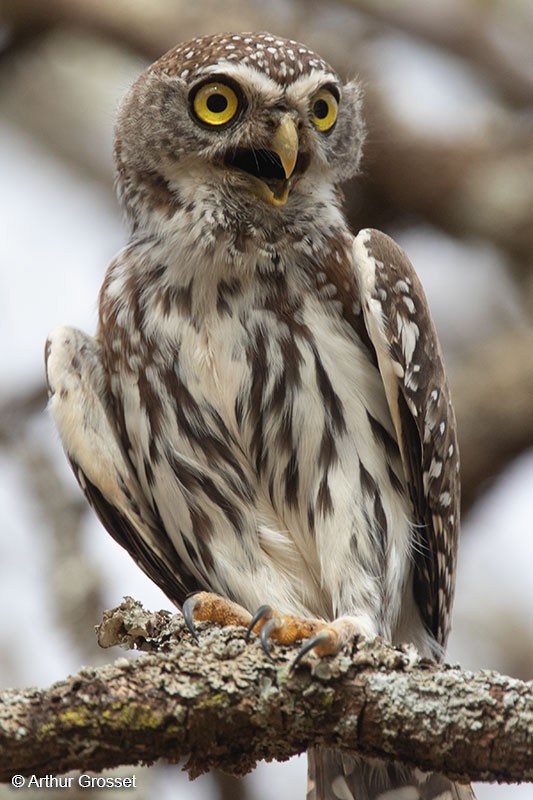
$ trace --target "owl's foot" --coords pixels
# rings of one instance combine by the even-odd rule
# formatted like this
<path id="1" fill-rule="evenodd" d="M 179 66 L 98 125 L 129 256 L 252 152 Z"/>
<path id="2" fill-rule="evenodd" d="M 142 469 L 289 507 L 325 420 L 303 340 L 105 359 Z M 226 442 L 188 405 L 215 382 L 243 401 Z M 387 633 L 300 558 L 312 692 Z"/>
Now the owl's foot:
<path id="1" fill-rule="evenodd" d="M 302 618 L 291 615 L 280 613 L 268 605 L 262 605 L 255 613 L 248 624 L 247 639 L 252 631 L 259 634 L 262 648 L 266 655 L 272 659 L 272 655 L 269 646 L 269 639 L 283 645 L 290 645 L 315 638 L 326 624 L 324 620 L 309 618 Z"/>
<path id="2" fill-rule="evenodd" d="M 278 613 L 269 606 L 265 605 L 260 607 L 253 616 L 248 627 L 248 635 L 254 630 L 259 633 L 262 647 L 268 657 L 272 658 L 269 646 L 269 639 L 288 646 L 302 641 L 303 643 L 292 665 L 293 669 L 308 652 L 313 651 L 320 657 L 337 654 L 344 646 L 357 638 L 364 639 L 373 639 L 376 633 L 370 621 L 364 616 L 348 616 L 340 617 L 330 622 L 320 619 L 304 618 Z"/>
<path id="3" fill-rule="evenodd" d="M 267 605 L 260 606 L 253 616 L 243 607 L 214 593 L 206 592 L 199 592 L 187 598 L 183 604 L 182 611 L 187 627 L 197 642 L 198 638 L 195 622 L 208 621 L 220 626 L 239 626 L 247 628 L 247 639 L 253 631 L 259 635 L 262 647 L 266 655 L 271 659 L 270 641 L 289 646 L 303 641 L 292 667 L 297 665 L 306 654 L 313 650 L 319 657 L 337 654 L 346 645 L 356 638 L 371 639 L 375 637 L 376 633 L 370 621 L 364 616 L 350 616 L 340 617 L 330 622 L 321 619 L 307 618 L 281 613 Z"/>
<path id="4" fill-rule="evenodd" d="M 356 640 L 365 641 L 374 639 L 376 635 L 374 628 L 367 621 L 364 617 L 345 616 L 326 623 L 323 628 L 304 642 L 297 655 L 292 665 L 293 670 L 306 654 L 313 650 L 320 657 L 328 655 L 336 655 L 345 646 Z"/>
<path id="5" fill-rule="evenodd" d="M 214 593 L 201 591 L 190 596 L 183 602 L 182 612 L 188 628 L 197 642 L 198 637 L 194 621 L 209 621 L 222 627 L 227 626 L 239 626 L 248 628 L 253 616 L 241 606 Z"/>

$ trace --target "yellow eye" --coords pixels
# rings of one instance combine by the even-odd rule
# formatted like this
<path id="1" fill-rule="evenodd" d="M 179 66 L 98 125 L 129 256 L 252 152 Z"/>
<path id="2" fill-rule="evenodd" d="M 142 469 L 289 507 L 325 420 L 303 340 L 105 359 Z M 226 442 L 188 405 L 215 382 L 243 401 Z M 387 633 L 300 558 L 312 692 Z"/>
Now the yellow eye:
<path id="1" fill-rule="evenodd" d="M 211 126 L 218 126 L 225 125 L 233 119 L 239 110 L 239 99 L 235 91 L 230 86 L 219 81 L 203 84 L 196 92 L 193 99 L 193 109 L 194 113 L 199 120 L 204 123 Z"/>
<path id="2" fill-rule="evenodd" d="M 336 122 L 338 109 L 337 100 L 329 89 L 321 88 L 312 98 L 310 104 L 310 109 L 311 119 L 316 128 L 322 132 L 326 132 L 330 130 Z"/>

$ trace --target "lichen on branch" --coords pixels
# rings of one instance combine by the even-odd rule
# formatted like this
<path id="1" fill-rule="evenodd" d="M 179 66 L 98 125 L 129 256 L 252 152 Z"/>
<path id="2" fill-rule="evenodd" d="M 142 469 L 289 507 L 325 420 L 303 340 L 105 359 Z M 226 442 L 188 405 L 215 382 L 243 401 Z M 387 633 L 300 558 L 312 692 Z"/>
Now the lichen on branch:
<path id="1" fill-rule="evenodd" d="M 188 756 L 187 768 L 192 778 L 213 767 L 242 776 L 260 760 L 284 760 L 316 743 L 376 757 L 394 759 L 444 773 L 457 780 L 533 781 L 533 685 L 488 671 L 473 673 L 423 660 L 411 646 L 393 648 L 380 641 L 357 646 L 332 658 L 307 657 L 296 670 L 291 667 L 298 649 L 276 646 L 274 662 L 267 659 L 255 637 L 247 644 L 243 628 L 216 629 L 204 622 L 199 626 L 200 644 L 195 644 L 180 615 L 148 612 L 128 597 L 118 609 L 107 612 L 97 634 L 101 646 L 119 645 L 145 651 L 139 658 L 120 657 L 105 667 L 84 669 L 47 689 L 5 690 L 0 697 L 0 780 L 9 781 L 14 774 L 60 774 L 70 770 L 97 771 L 127 764 L 152 763 L 161 757 L 173 762 Z"/>

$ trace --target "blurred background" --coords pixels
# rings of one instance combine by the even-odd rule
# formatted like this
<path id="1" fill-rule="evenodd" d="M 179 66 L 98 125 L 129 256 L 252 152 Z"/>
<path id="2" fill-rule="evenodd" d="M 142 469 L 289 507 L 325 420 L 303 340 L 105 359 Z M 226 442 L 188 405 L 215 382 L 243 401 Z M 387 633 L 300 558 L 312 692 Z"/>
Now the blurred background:
<path id="1" fill-rule="evenodd" d="M 98 650 L 93 631 L 104 609 L 118 605 L 126 593 L 153 610 L 170 605 L 89 513 L 65 460 L 45 407 L 42 354 L 48 329 L 67 322 L 94 332 L 97 294 L 108 262 L 127 238 L 113 194 L 112 133 L 117 102 L 139 71 L 177 42 L 213 31 L 267 30 L 305 42 L 332 63 L 343 76 L 359 76 L 365 85 L 369 133 L 362 175 L 345 187 L 347 213 L 354 231 L 370 225 L 387 231 L 406 249 L 424 283 L 443 344 L 457 411 L 463 468 L 464 514 L 453 633 L 447 659 L 471 669 L 490 668 L 524 679 L 533 679 L 533 8 L 532 0 L 414 0 L 408 3 L 400 0 L 246 0 L 190 2 L 179 0 L 0 0 L 0 543 L 0 686 L 47 685 L 86 664 L 104 663 L 122 654 Z M 275 800 L 305 797 L 305 757 L 283 764 L 264 764 L 242 782 L 211 774 L 191 783 L 177 765 L 122 770 L 139 778 L 134 800 L 152 797 L 191 800 Z M 533 797 L 533 786 L 477 786 L 479 800 L 523 800 Z M 11 787 L 0 787 L 0 799 L 13 796 Z"/>

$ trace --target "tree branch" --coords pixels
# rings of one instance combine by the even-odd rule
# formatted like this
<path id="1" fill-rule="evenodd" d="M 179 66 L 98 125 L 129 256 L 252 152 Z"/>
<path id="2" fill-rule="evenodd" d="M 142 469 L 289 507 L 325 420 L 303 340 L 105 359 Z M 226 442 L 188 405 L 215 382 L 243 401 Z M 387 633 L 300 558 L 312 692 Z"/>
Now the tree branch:
<path id="1" fill-rule="evenodd" d="M 444 3 L 435 6 L 422 1 L 400 4 L 393 1 L 377 3 L 372 0 L 341 0 L 344 4 L 353 9 L 364 13 L 387 28 L 399 30 L 436 46 L 444 51 L 457 55 L 482 72 L 499 92 L 512 104 L 520 107 L 529 106 L 533 95 L 533 81 L 531 51 L 525 40 L 523 19 L 520 14 L 502 14 L 503 6 L 464 1 L 460 4 Z M 517 49 L 524 47 L 525 57 L 517 57 Z M 515 50 L 509 44 L 515 40 Z"/>
<path id="2" fill-rule="evenodd" d="M 118 643 L 150 652 L 133 661 L 123 657 L 102 668 L 87 668 L 47 689 L 7 690 L 0 697 L 0 780 L 7 781 L 16 773 L 26 775 L 60 774 L 69 770 L 100 770 L 126 764 L 151 763 L 161 757 L 173 762 L 188 754 L 187 770 L 192 778 L 213 767 L 242 776 L 261 759 L 284 760 L 316 743 L 383 758 L 395 758 L 424 769 L 441 771 L 458 780 L 532 781 L 533 685 L 490 672 L 470 673 L 422 660 L 410 646 L 395 649 L 378 642 L 353 648 L 353 653 L 321 660 L 311 657 L 296 670 L 290 670 L 296 649 L 275 647 L 276 662 L 268 661 L 256 640 L 246 644 L 244 629 L 200 626 L 200 646 L 193 644 L 181 616 L 162 612 L 151 614 L 129 598 L 119 608 L 107 613 L 98 635 L 102 647 Z"/>
<path id="3" fill-rule="evenodd" d="M 461 458 L 461 474 L 463 509 L 469 508 L 488 482 L 502 472 L 509 463 L 528 448 L 533 446 L 533 416 L 531 412 L 533 393 L 533 328 L 524 325 L 504 332 L 488 341 L 463 361 L 452 375 L 452 393 L 457 419 Z"/>

